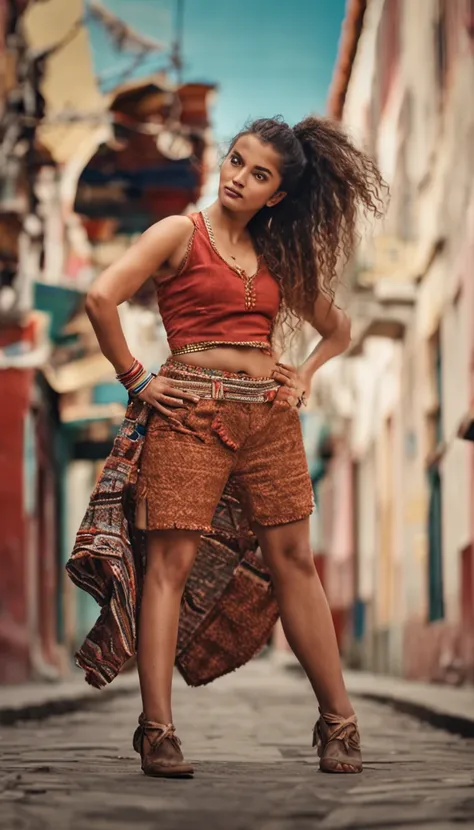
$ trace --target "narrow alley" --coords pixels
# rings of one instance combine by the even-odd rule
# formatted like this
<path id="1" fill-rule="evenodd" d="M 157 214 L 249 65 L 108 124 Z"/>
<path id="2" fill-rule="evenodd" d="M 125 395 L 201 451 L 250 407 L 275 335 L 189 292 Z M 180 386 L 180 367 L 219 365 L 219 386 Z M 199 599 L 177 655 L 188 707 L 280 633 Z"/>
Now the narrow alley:
<path id="1" fill-rule="evenodd" d="M 193 781 L 168 781 L 145 778 L 139 769 L 139 761 L 130 744 L 140 706 L 138 693 L 116 697 L 75 712 L 39 721 L 24 722 L 0 729 L 1 766 L 0 827 L 6 830 L 81 830 L 92 826 L 96 830 L 153 830 L 283 830 L 389 828 L 442 830 L 474 822 L 474 742 L 423 724 L 384 705 L 355 699 L 363 734 L 365 773 L 360 776 L 328 776 L 318 773 L 315 751 L 311 749 L 311 732 L 316 713 L 308 684 L 298 675 L 274 667 L 264 658 L 206 688 L 188 689 L 177 676 L 174 715 L 187 757 L 195 763 L 196 775 Z"/>

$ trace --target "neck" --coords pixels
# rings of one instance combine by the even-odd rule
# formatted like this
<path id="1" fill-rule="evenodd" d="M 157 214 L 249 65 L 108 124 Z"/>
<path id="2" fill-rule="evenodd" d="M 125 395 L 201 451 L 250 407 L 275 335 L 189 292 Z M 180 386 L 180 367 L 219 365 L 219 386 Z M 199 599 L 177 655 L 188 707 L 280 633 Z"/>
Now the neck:
<path id="1" fill-rule="evenodd" d="M 233 213 L 223 206 L 218 199 L 206 211 L 212 223 L 213 227 L 228 237 L 232 244 L 238 244 L 238 242 L 248 235 L 246 227 L 255 213 Z"/>

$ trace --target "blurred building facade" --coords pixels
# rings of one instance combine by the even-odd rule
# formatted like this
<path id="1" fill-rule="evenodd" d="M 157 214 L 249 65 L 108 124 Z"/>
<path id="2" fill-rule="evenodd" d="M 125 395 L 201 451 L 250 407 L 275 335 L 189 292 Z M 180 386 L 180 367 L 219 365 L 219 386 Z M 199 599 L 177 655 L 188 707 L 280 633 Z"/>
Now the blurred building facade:
<path id="1" fill-rule="evenodd" d="M 126 398 L 109 364 L 101 354 L 84 309 L 85 293 L 97 273 L 118 257 L 145 228 L 166 215 L 185 211 L 199 199 L 213 160 L 208 111 L 211 85 L 174 83 L 164 69 L 143 80 L 121 78 L 120 86 L 103 95 L 94 73 L 88 29 L 88 12 L 84 0 L 45 0 L 37 3 L 24 0 L 0 0 L 0 277 L 0 461 L 2 472 L 0 484 L 0 563 L 5 577 L 0 586 L 0 682 L 20 682 L 33 678 L 60 678 L 69 672 L 73 652 L 97 618 L 97 604 L 68 580 L 63 569 L 92 488 L 124 414 Z M 119 311 L 131 350 L 151 368 L 157 368 L 165 357 L 166 345 L 151 285 Z M 108 14 L 105 21 L 120 39 L 122 52 L 130 38 L 135 46 L 141 37 Z M 155 46 L 147 36 L 146 48 Z"/>
<path id="2" fill-rule="evenodd" d="M 360 145 L 375 157 L 392 194 L 384 222 L 365 238 L 345 275 L 346 307 L 352 319 L 352 345 L 348 354 L 321 371 L 318 389 L 321 404 L 333 426 L 335 451 L 321 489 L 321 523 L 326 528 L 327 588 L 343 651 L 351 664 L 408 677 L 457 683 L 474 680 L 474 496 L 473 413 L 474 319 L 474 4 L 469 0 L 366 0 L 349 0 L 329 102 L 329 114 L 340 121 Z"/>

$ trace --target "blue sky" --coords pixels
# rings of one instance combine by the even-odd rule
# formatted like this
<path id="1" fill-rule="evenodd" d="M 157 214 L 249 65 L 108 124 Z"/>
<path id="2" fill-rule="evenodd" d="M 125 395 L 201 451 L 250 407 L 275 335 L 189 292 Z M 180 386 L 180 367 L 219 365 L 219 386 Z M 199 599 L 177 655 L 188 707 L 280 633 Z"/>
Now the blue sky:
<path id="1" fill-rule="evenodd" d="M 185 0 L 184 33 L 184 80 L 213 82 L 219 86 L 212 114 L 214 133 L 218 141 L 227 141 L 251 117 L 282 115 L 292 125 L 310 112 L 323 113 L 336 54 L 346 0 L 235 0 Z M 103 4 L 139 31 L 169 44 L 173 38 L 175 7 L 175 0 L 102 0 Z M 99 26 L 93 21 L 89 25 L 96 71 L 102 78 L 104 88 L 112 86 L 124 68 L 130 65 L 131 57 L 116 52 Z M 163 66 L 164 58 L 155 55 L 135 73 L 143 75 Z"/>

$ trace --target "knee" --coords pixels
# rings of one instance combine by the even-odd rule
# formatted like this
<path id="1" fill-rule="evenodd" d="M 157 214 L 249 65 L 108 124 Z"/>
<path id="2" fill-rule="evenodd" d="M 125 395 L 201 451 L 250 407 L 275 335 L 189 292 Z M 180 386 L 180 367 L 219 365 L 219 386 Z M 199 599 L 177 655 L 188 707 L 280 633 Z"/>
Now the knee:
<path id="1" fill-rule="evenodd" d="M 274 570 L 283 578 L 287 574 L 289 569 L 309 577 L 315 575 L 316 571 L 314 559 L 310 546 L 306 543 L 293 542 L 283 546 L 277 551 L 272 558 L 274 565 Z"/>
<path id="2" fill-rule="evenodd" d="M 171 548 L 167 548 L 158 554 L 148 558 L 146 570 L 146 579 L 147 583 L 156 589 L 166 589 L 175 592 L 182 593 L 194 560 L 194 553 Z"/>

